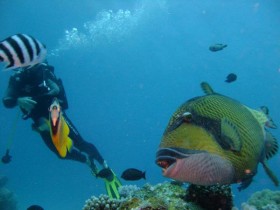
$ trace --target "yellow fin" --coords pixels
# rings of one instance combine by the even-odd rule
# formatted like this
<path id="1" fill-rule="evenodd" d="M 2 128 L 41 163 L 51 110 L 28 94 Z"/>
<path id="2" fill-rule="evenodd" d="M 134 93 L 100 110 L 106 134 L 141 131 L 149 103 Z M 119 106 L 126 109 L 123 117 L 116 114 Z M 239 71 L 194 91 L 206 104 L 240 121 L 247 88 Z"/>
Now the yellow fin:
<path id="1" fill-rule="evenodd" d="M 211 87 L 207 82 L 202 82 L 201 85 L 201 87 L 203 91 L 206 95 L 214 94 L 215 93 Z"/>
<path id="2" fill-rule="evenodd" d="M 241 141 L 240 136 L 237 129 L 235 125 L 226 118 L 222 118 L 221 123 L 221 135 L 223 139 L 229 147 L 230 150 L 236 151 L 240 151 L 242 146 L 242 142 Z"/>
<path id="3" fill-rule="evenodd" d="M 71 152 L 72 146 L 73 148 L 73 143 L 72 139 L 68 137 L 67 142 L 67 151 L 70 152 Z"/>

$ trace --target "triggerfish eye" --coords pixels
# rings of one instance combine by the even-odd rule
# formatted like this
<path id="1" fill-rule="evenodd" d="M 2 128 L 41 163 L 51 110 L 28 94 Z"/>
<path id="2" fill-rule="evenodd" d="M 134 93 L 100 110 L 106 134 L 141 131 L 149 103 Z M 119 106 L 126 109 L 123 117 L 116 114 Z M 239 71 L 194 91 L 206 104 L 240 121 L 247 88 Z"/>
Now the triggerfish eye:
<path id="1" fill-rule="evenodd" d="M 184 122 L 190 122 L 192 118 L 192 114 L 189 112 L 184 112 L 182 115 L 182 116 L 184 120 Z"/>

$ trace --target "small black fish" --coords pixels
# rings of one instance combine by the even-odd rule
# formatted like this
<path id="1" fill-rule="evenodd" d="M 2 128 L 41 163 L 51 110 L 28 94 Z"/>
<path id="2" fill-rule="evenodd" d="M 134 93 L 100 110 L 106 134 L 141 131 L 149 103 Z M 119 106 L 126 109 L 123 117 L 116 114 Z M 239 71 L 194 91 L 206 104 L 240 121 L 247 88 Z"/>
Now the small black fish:
<path id="1" fill-rule="evenodd" d="M 222 50 L 226 47 L 228 46 L 225 44 L 214 44 L 216 45 L 211 45 L 209 48 L 210 51 L 214 52 Z"/>
<path id="2" fill-rule="evenodd" d="M 237 75 L 233 73 L 230 73 L 227 77 L 225 81 L 225 82 L 230 83 L 236 80 L 237 79 Z"/>
<path id="3" fill-rule="evenodd" d="M 124 171 L 123 172 L 121 176 L 122 179 L 127 180 L 133 181 L 138 180 L 142 179 L 140 178 L 146 179 L 145 175 L 146 176 L 145 172 L 146 173 L 145 171 L 143 172 L 137 169 L 131 168 L 130 168 Z"/>
<path id="4" fill-rule="evenodd" d="M 28 210 L 44 210 L 41 206 L 37 205 L 31 205 L 31 206 L 26 209 Z"/>
<path id="5" fill-rule="evenodd" d="M 11 160 L 12 157 L 9 153 L 9 149 L 7 149 L 5 155 L 1 158 L 3 159 L 1 159 L 4 164 L 8 164 Z"/>

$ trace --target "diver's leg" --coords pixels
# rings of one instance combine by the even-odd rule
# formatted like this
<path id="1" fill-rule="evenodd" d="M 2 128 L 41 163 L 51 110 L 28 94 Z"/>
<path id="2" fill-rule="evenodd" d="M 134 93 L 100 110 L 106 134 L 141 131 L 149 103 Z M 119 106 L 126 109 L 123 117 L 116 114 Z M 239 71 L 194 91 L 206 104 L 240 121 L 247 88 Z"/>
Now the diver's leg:
<path id="1" fill-rule="evenodd" d="M 86 156 L 74 148 L 69 152 L 67 152 L 67 154 L 65 158 L 66 159 L 78 161 L 84 163 L 88 162 L 87 161 L 87 160 Z"/>
<path id="2" fill-rule="evenodd" d="M 68 151 L 66 157 L 62 158 L 57 151 L 53 143 L 52 142 L 52 138 L 51 140 L 50 134 L 49 132 L 43 131 L 44 132 L 40 132 L 40 134 L 45 143 L 50 150 L 56 154 L 59 158 L 64 159 L 74 160 L 79 162 L 86 163 L 87 159 L 85 155 L 84 155 L 80 152 L 77 150 L 73 148 L 69 153 Z"/>
<path id="3" fill-rule="evenodd" d="M 106 163 L 101 155 L 97 149 L 94 145 L 90 143 L 85 141 L 81 136 L 73 124 L 64 112 L 64 118 L 68 125 L 70 130 L 69 136 L 73 141 L 75 148 L 79 149 L 82 152 L 88 153 L 87 154 L 91 162 L 94 159 L 98 161 L 101 166 L 102 164 L 105 168 L 106 167 Z"/>

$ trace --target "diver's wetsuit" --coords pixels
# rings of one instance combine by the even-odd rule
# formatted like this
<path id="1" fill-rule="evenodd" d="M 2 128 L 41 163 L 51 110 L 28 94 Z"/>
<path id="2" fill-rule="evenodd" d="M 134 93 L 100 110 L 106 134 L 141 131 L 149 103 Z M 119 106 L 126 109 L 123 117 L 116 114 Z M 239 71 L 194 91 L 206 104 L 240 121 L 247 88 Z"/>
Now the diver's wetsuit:
<path id="1" fill-rule="evenodd" d="M 14 108 L 17 104 L 17 99 L 21 97 L 32 97 L 32 100 L 38 102 L 29 114 L 23 109 L 21 109 L 23 113 L 23 119 L 31 118 L 34 121 L 33 128 L 39 132 L 46 145 L 55 153 L 60 157 L 52 141 L 49 130 L 43 130 L 37 129 L 40 125 L 41 118 L 49 119 L 49 109 L 54 97 L 58 98 L 63 111 L 64 118 L 69 127 L 70 131 L 69 136 L 73 142 L 73 147 L 69 153 L 68 151 L 65 159 L 71 159 L 85 163 L 87 159 L 86 155 L 81 152 L 83 152 L 87 154 L 90 161 L 90 165 L 94 166 L 94 159 L 98 161 L 101 165 L 104 164 L 104 159 L 94 145 L 85 141 L 81 136 L 73 124 L 67 116 L 65 111 L 68 107 L 67 100 L 63 86 L 62 81 L 55 76 L 53 67 L 44 63 L 42 63 L 28 69 L 18 71 L 10 78 L 8 87 L 5 95 L 3 98 L 3 103 L 6 108 Z M 59 90 L 59 91 L 53 91 L 52 87 L 47 85 L 49 80 L 55 83 Z M 55 94 L 47 94 L 53 92 Z"/>

